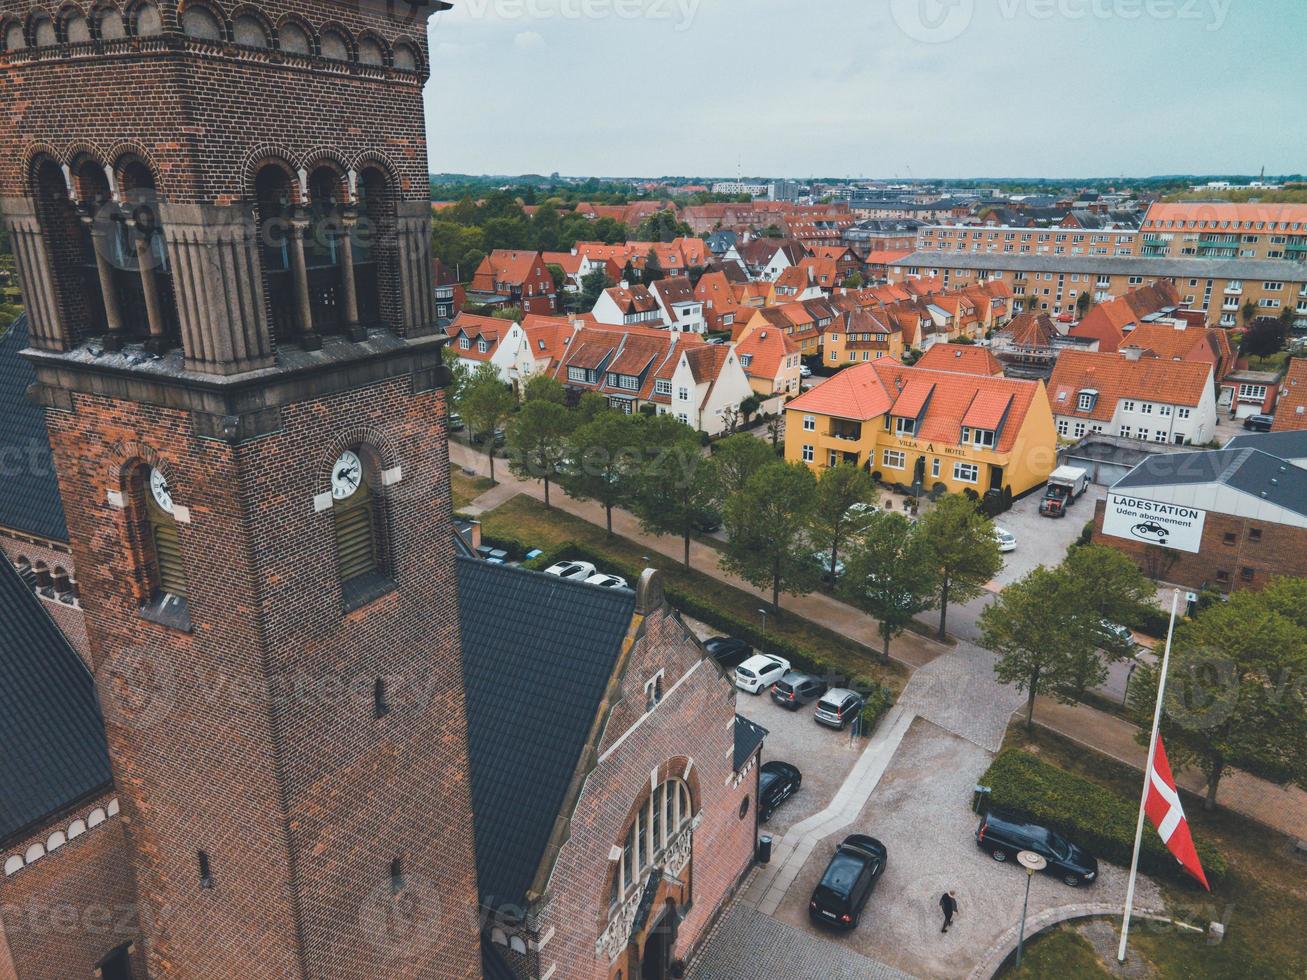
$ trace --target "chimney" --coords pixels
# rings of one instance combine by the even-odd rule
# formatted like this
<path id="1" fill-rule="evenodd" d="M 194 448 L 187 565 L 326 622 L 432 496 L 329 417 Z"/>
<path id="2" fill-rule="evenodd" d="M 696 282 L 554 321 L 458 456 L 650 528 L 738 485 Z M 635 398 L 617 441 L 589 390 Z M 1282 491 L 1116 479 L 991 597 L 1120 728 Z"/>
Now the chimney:
<path id="1" fill-rule="evenodd" d="M 1141 358 L 1143 352 L 1141 348 L 1134 346 L 1123 348 L 1121 352 L 1127 361 L 1138 362 Z"/>
<path id="2" fill-rule="evenodd" d="M 619 283 L 619 287 L 624 290 L 630 290 L 630 284 L 627 280 L 623 280 Z"/>

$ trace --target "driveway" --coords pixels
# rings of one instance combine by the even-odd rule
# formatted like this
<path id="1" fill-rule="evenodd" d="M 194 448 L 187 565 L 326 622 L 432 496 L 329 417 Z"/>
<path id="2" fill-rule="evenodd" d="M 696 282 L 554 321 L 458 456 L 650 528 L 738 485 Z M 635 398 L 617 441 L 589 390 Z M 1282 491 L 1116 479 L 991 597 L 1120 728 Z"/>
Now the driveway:
<path id="1" fill-rule="evenodd" d="M 793 764 L 801 771 L 803 779 L 800 791 L 782 804 L 769 821 L 759 831 L 777 838 L 798 822 L 826 808 L 868 744 L 868 740 L 819 726 L 813 719 L 814 705 L 809 705 L 793 712 L 776 705 L 769 696 L 738 692 L 737 712 L 767 729 L 769 733 L 763 748 L 763 761 L 778 760 Z"/>
<path id="2" fill-rule="evenodd" d="M 853 825 L 828 837 L 814 850 L 774 916 L 789 927 L 920 978 L 965 976 L 1020 918 L 1025 878 L 1012 864 L 997 864 L 975 846 L 973 835 L 978 819 L 969 807 L 974 785 L 993 757 L 986 750 L 919 717 L 908 731 L 890 765 Z M 872 834 L 886 844 L 889 856 L 886 871 L 856 931 L 837 937 L 809 924 L 806 903 L 838 842 L 852 832 Z M 1125 871 L 1103 864 L 1097 884 L 1075 890 L 1043 875 L 1032 880 L 1030 914 L 1088 902 L 1124 902 Z M 939 895 L 950 889 L 957 891 L 960 913 L 948 935 L 940 934 Z M 1158 907 L 1161 897 L 1152 882 L 1141 878 L 1136 907 Z"/>
<path id="3" fill-rule="evenodd" d="M 1056 519 L 1039 516 L 1038 507 L 1043 495 L 1037 492 L 1015 502 L 1011 510 L 997 518 L 995 523 L 1013 533 L 1017 539 L 1017 549 L 1004 555 L 1005 566 L 992 583 L 1000 588 L 1022 577 L 1041 564 L 1051 567 L 1061 563 L 1068 549 L 1080 535 L 1086 523 L 1093 519 L 1096 502 L 1106 497 L 1106 488 L 1092 484 L 1087 491 L 1071 508 L 1065 518 Z"/>

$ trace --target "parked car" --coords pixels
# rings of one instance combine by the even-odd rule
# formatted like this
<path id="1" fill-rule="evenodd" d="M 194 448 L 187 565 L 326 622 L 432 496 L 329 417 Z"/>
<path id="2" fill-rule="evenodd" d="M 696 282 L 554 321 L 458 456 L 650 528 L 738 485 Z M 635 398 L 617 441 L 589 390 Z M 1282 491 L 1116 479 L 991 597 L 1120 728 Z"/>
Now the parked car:
<path id="1" fill-rule="evenodd" d="M 765 822 L 770 818 L 779 805 L 800 789 L 802 778 L 799 769 L 788 763 L 777 761 L 769 761 L 761 766 L 759 778 L 758 803 L 759 820 Z"/>
<path id="2" fill-rule="evenodd" d="M 862 710 L 864 703 L 863 697 L 851 690 L 840 688 L 834 688 L 825 692 L 817 703 L 814 718 L 818 723 L 840 730 L 844 729 Z"/>
<path id="3" fill-rule="evenodd" d="M 1058 518 L 1066 517 L 1067 508 L 1074 504 L 1078 498 L 1086 493 L 1089 485 L 1089 475 L 1087 471 L 1078 467 L 1062 466 L 1054 470 L 1049 477 L 1047 487 L 1038 511 L 1042 516 Z"/>
<path id="4" fill-rule="evenodd" d="M 555 564 L 546 569 L 544 574 L 558 577 L 567 580 L 585 582 L 597 575 L 597 569 L 592 563 L 579 561 L 563 561 Z"/>
<path id="5" fill-rule="evenodd" d="M 794 710 L 817 699 L 825 692 L 827 685 L 817 678 L 807 674 L 791 670 L 773 684 L 771 690 L 772 700 L 780 706 Z"/>
<path id="6" fill-rule="evenodd" d="M 1047 862 L 1046 873 L 1058 878 L 1071 887 L 1092 883 L 1098 876 L 1098 862 L 1090 853 L 1047 828 L 996 812 L 990 812 L 982 820 L 975 834 L 977 844 L 997 862 L 1007 862 L 1023 851 L 1031 851 L 1044 857 Z"/>
<path id="7" fill-rule="evenodd" d="M 725 668 L 733 668 L 741 664 L 753 655 L 753 648 L 745 641 L 729 637 L 714 637 L 705 641 L 703 645 L 710 656 Z"/>
<path id="8" fill-rule="evenodd" d="M 598 586 L 610 589 L 629 589 L 627 581 L 623 578 L 619 576 L 606 574 L 596 574 L 585 580 L 586 584 Z"/>
<path id="9" fill-rule="evenodd" d="M 1017 546 L 1017 541 L 1015 536 L 1009 531 L 996 525 L 994 528 L 994 535 L 999 547 L 1000 553 L 1007 553 L 1015 551 Z"/>
<path id="10" fill-rule="evenodd" d="M 757 694 L 784 676 L 791 666 L 788 660 L 771 655 L 757 654 L 742 662 L 735 670 L 735 686 L 748 693 Z"/>
<path id="11" fill-rule="evenodd" d="M 811 555 L 819 567 L 823 581 L 833 581 L 843 576 L 846 567 L 843 561 L 837 559 L 832 567 L 830 551 L 817 551 Z"/>
<path id="12" fill-rule="evenodd" d="M 493 444 L 495 448 L 500 448 L 504 446 L 506 442 L 506 430 L 501 428 L 495 430 L 493 437 Z M 485 445 L 489 437 L 486 433 L 474 433 L 472 441 L 478 445 Z"/>
<path id="13" fill-rule="evenodd" d="M 1243 425 L 1244 430 L 1259 432 L 1269 432 L 1273 428 L 1274 422 L 1274 416 L 1258 414 L 1250 416 L 1244 420 Z"/>
<path id="14" fill-rule="evenodd" d="M 448 420 L 448 430 L 451 432 L 462 432 L 466 427 L 464 421 L 460 415 L 456 413 L 450 413 Z"/>
<path id="15" fill-rule="evenodd" d="M 811 368 L 808 365 L 804 364 L 800 366 L 800 377 L 804 379 L 811 378 L 813 373 Z"/>
<path id="16" fill-rule="evenodd" d="M 1128 627 L 1105 620 L 1101 620 L 1099 624 L 1103 635 L 1104 642 L 1111 646 L 1132 650 L 1137 646 L 1133 633 Z"/>
<path id="17" fill-rule="evenodd" d="M 867 900 L 883 873 L 887 860 L 887 849 L 878 839 L 864 835 L 849 835 L 838 847 L 809 901 L 809 917 L 814 923 L 846 931 L 856 928 Z"/>

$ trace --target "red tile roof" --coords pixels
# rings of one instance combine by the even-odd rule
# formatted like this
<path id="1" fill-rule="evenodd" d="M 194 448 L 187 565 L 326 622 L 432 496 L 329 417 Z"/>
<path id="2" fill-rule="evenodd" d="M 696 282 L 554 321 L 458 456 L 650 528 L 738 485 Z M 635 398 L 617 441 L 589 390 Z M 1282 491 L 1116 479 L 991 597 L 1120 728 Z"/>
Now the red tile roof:
<path id="1" fill-rule="evenodd" d="M 740 357 L 742 366 L 747 363 L 745 370 L 749 376 L 772 381 L 779 375 L 785 357 L 797 354 L 800 348 L 782 331 L 769 328 L 760 328 L 752 331 L 736 344 L 736 353 Z"/>
<path id="2" fill-rule="evenodd" d="M 919 417 L 927 405 L 936 386 L 934 382 L 926 378 L 909 380 L 892 406 L 891 413 L 895 417 L 915 419 Z"/>
<path id="3" fill-rule="evenodd" d="M 1010 392 L 996 391 L 979 391 L 976 395 L 963 418 L 963 426 L 985 430 L 996 431 L 1003 421 L 1014 397 Z"/>
<path id="4" fill-rule="evenodd" d="M 1307 359 L 1296 358 L 1291 360 L 1283 382 L 1275 416 L 1273 431 L 1294 431 L 1307 429 Z"/>
<path id="5" fill-rule="evenodd" d="M 1095 339 L 1099 340 L 1099 352 L 1114 353 L 1119 350 L 1125 336 L 1129 331 L 1142 324 L 1145 317 L 1180 306 L 1180 298 L 1175 286 L 1164 280 L 1128 293 L 1119 299 L 1094 306 L 1070 332 L 1071 336 Z"/>
<path id="6" fill-rule="evenodd" d="M 937 344 L 933 346 L 916 362 L 915 367 L 937 370 L 967 373 L 980 375 L 1001 376 L 1004 369 L 1000 361 L 985 347 L 957 344 Z"/>
<path id="7" fill-rule="evenodd" d="M 1116 353 L 1098 353 L 1068 350 L 1062 352 L 1056 363 L 1048 388 L 1053 411 L 1058 415 L 1090 418 L 1100 421 L 1111 421 L 1120 398 L 1193 407 L 1197 406 L 1211 386 L 1212 367 L 1203 362 L 1178 362 L 1156 358 L 1133 360 Z M 1092 410 L 1086 413 L 1079 410 L 1079 393 L 1088 390 L 1098 391 L 1098 397 Z"/>

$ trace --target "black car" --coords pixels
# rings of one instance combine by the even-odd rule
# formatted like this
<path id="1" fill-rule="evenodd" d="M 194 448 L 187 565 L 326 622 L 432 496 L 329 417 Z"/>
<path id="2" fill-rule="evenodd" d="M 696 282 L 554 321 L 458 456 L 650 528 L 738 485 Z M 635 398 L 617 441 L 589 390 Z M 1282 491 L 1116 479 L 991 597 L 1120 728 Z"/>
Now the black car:
<path id="1" fill-rule="evenodd" d="M 703 645 L 706 651 L 725 669 L 732 670 L 753 655 L 753 649 L 747 642 L 735 638 L 718 636 L 705 641 Z"/>
<path id="2" fill-rule="evenodd" d="M 865 835 L 851 835 L 840 844 L 812 895 L 809 904 L 809 917 L 814 923 L 846 931 L 857 927 L 864 904 L 883 873 L 887 860 L 887 850 L 879 840 Z"/>
<path id="3" fill-rule="evenodd" d="M 461 416 L 455 413 L 450 413 L 448 421 L 448 430 L 451 432 L 460 432 L 464 430 L 466 426 Z"/>
<path id="4" fill-rule="evenodd" d="M 1098 864 L 1095 858 L 1085 850 L 1047 828 L 992 811 L 983 818 L 975 834 L 977 845 L 998 862 L 1005 862 L 1016 857 L 1021 851 L 1031 851 L 1044 857 L 1048 863 L 1044 873 L 1057 877 L 1071 887 L 1091 883 L 1097 878 Z"/>
<path id="5" fill-rule="evenodd" d="M 788 763 L 777 761 L 770 761 L 762 765 L 759 778 L 758 809 L 760 821 L 766 822 L 781 803 L 795 793 L 801 787 L 802 779 L 800 771 L 794 766 Z"/>
<path id="6" fill-rule="evenodd" d="M 1250 416 L 1243 421 L 1243 429 L 1256 432 L 1268 432 L 1272 430 L 1275 420 L 1273 416 L 1259 414 Z"/>
<path id="7" fill-rule="evenodd" d="M 794 710 L 819 698 L 827 689 L 827 685 L 815 677 L 792 670 L 786 672 L 771 688 L 772 701 L 783 707 Z"/>
<path id="8" fill-rule="evenodd" d="M 703 535 L 712 535 L 722 528 L 722 520 L 721 515 L 714 511 L 704 511 L 696 516 L 691 522 L 691 526 L 696 533 Z"/>

